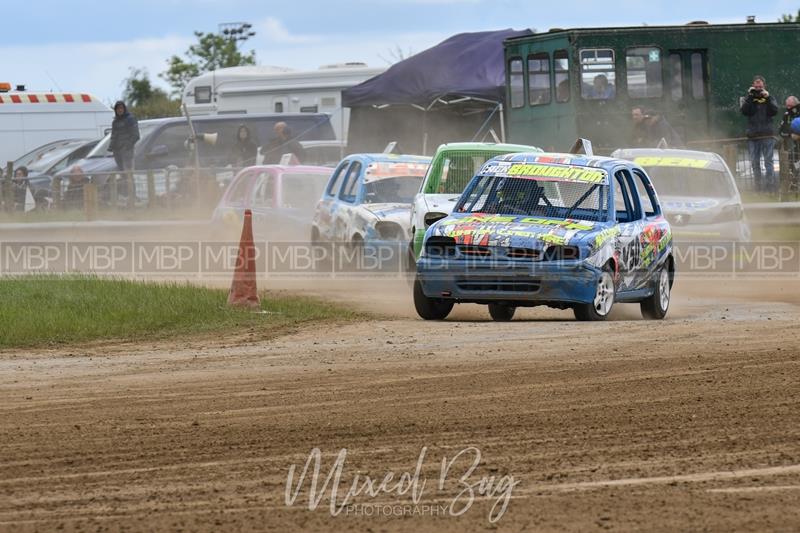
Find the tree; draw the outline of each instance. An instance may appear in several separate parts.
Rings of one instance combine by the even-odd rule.
[[[250,24],[238,24],[238,28],[232,32],[228,27],[219,33],[193,32],[199,41],[195,44],[191,45],[185,53],[184,58],[174,55],[167,61],[168,69],[160,75],[173,87],[173,94],[179,96],[190,80],[202,73],[221,68],[256,64],[255,51],[244,53],[239,50],[239,44],[254,36],[255,32],[250,31]]]
[[[784,23],[791,23],[800,22],[800,9],[799,9],[796,15],[787,14],[783,14],[779,20],[777,21]]]
[[[162,88],[154,87],[145,69],[131,68],[129,77],[123,81],[123,90],[122,99],[134,115],[141,119],[168,117],[180,115],[180,101],[176,99],[170,99],[169,95]]]

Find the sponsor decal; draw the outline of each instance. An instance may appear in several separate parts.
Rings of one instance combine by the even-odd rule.
[[[368,166],[365,172],[365,182],[373,181],[385,178],[410,176],[413,177],[423,177],[427,171],[429,165],[425,163],[397,162],[371,162]]]
[[[571,166],[564,166],[549,164],[539,164],[517,163],[499,162],[486,165],[481,174],[513,177],[532,178],[555,181],[566,181],[599,184],[607,183],[607,173],[601,169]]]
[[[681,157],[636,157],[633,162],[643,167],[672,167],[693,168],[697,168],[701,169],[706,168],[711,164],[711,161],[702,159]]]
[[[620,229],[616,226],[611,228],[604,230],[597,234],[595,238],[595,248],[599,248],[606,242],[616,236],[620,234]]]

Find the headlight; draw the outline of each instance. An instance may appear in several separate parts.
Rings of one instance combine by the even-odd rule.
[[[737,221],[743,219],[743,212],[742,208],[740,204],[726,205],[714,219],[713,222],[722,222]]]
[[[392,222],[384,221],[380,221],[375,224],[375,229],[377,233],[382,240],[402,240],[406,237],[405,232],[399,224]]]
[[[572,246],[550,245],[545,251],[543,258],[546,261],[575,260],[580,258],[580,250],[577,246]]]
[[[426,229],[436,222],[448,216],[446,213],[434,212],[429,212],[424,215],[424,224]]]
[[[451,257],[455,255],[456,247],[455,239],[451,237],[439,236],[432,236],[425,241],[423,251],[426,256],[437,257]]]

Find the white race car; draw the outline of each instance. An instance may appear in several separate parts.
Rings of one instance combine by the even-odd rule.
[[[414,198],[411,214],[411,251],[415,260],[419,256],[425,231],[432,223],[449,215],[467,184],[482,166],[491,158],[511,153],[531,152],[542,152],[539,148],[523,145],[465,142],[440,145],[436,152],[420,189]]]

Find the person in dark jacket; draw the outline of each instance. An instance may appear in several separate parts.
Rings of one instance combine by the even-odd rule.
[[[747,117],[747,124],[746,135],[748,139],[748,149],[757,191],[777,191],[777,183],[774,171],[774,158],[773,154],[775,141],[774,137],[773,118],[777,114],[778,108],[776,100],[766,89],[766,84],[763,76],[755,76],[741,107],[741,113]],[[765,174],[762,179],[761,159],[764,158]]]
[[[108,151],[109,149],[113,154],[119,171],[128,171],[133,169],[133,165],[134,147],[140,138],[137,119],[127,110],[125,103],[121,101],[117,101],[114,105],[115,116],[112,122],[111,135]]]
[[[305,154],[303,147],[297,140],[292,137],[292,133],[286,122],[277,122],[274,127],[275,137],[268,143],[262,147],[262,154],[264,157],[264,164],[277,164],[285,153],[292,153],[300,163],[304,160]]]
[[[229,161],[232,166],[239,168],[255,165],[258,148],[256,143],[252,138],[249,128],[245,124],[241,124],[237,131],[236,141],[231,150]]]
[[[631,114],[633,123],[634,124],[631,143],[636,147],[657,147],[663,138],[667,142],[667,148],[681,148],[684,146],[683,141],[678,133],[672,127],[667,120],[660,112],[653,110],[645,110],[640,107],[634,107]]]

